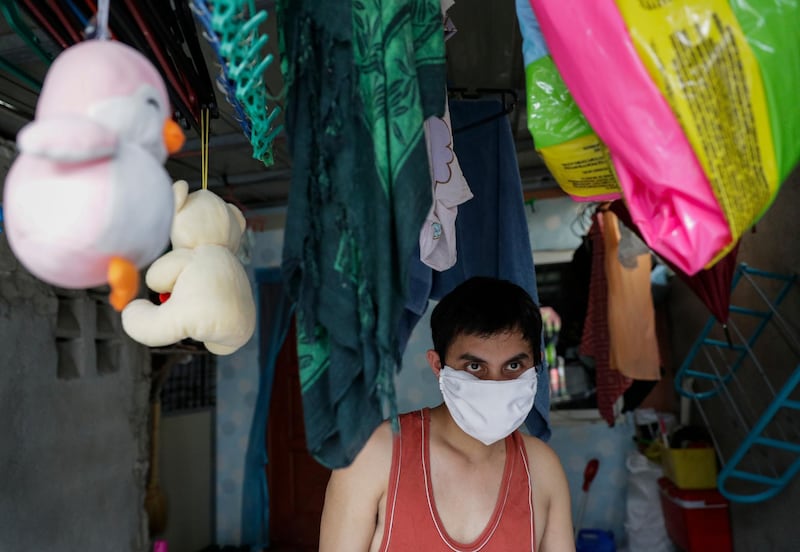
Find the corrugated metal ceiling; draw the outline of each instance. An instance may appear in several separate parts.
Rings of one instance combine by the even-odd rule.
[[[525,127],[524,76],[521,55],[521,39],[515,16],[513,1],[458,0],[449,13],[459,31],[447,43],[449,86],[473,92],[479,89],[513,90],[519,99],[509,117],[517,139],[517,153],[525,190],[552,190],[555,185],[533,149],[531,139]],[[218,193],[250,209],[268,206],[284,205],[288,194],[291,165],[284,134],[274,141],[274,166],[268,167],[251,157],[252,150],[235,118],[234,113],[221,94],[217,94],[220,116],[211,122],[209,169],[209,186]],[[0,136],[12,141],[18,130],[33,117],[37,95],[32,86],[9,68],[9,64],[36,80],[42,81],[48,66],[1,17],[0,19],[0,75]],[[197,132],[189,129],[185,148],[168,160],[167,167],[173,179],[187,179],[193,187],[200,187],[200,140]],[[270,37],[266,50],[278,59],[276,18],[271,0],[256,3],[270,14],[261,29]],[[278,62],[267,68],[264,77],[265,84],[273,94],[284,88]],[[61,48],[27,15],[26,20],[46,51],[57,54]],[[201,39],[206,68],[212,79],[219,73],[219,66],[208,44]]]

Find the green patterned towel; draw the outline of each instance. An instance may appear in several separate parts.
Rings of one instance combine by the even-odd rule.
[[[394,411],[394,372],[399,362],[396,329],[403,309],[408,265],[432,199],[422,122],[428,117],[443,114],[445,98],[444,40],[439,0],[354,0],[350,2],[323,0],[283,0],[280,10],[282,67],[287,85],[286,124],[293,161],[293,169],[283,255],[283,270],[288,292],[297,305],[300,376],[308,449],[318,461],[331,468],[349,465],[379,423]]]

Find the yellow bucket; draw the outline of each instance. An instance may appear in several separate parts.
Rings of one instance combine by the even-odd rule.
[[[698,490],[703,489],[712,489],[717,487],[717,468],[715,450],[711,447],[705,448],[685,448],[679,449],[671,448],[666,450],[666,454],[663,454],[663,466],[665,475],[680,489]]]

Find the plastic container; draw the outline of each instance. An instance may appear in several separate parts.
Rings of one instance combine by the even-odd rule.
[[[733,552],[730,524],[728,502],[717,490],[686,490],[680,489],[665,477],[659,479],[660,499],[667,533],[672,541],[685,552]]]
[[[715,451],[713,447],[705,447],[701,448],[668,448],[663,456],[664,475],[679,488],[686,490],[693,490],[716,489],[717,485],[717,468]]]
[[[578,532],[576,540],[576,552],[616,552],[616,546],[613,533],[612,532],[599,529],[583,529]]]

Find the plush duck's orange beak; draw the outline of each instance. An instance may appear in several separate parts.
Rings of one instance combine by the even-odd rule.
[[[168,119],[164,125],[163,131],[164,143],[169,154],[173,154],[179,151],[183,147],[186,138],[182,129],[174,120]]]
[[[115,257],[110,260],[107,272],[108,281],[111,291],[109,298],[109,302],[116,311],[122,311],[125,306],[137,295],[139,284],[139,274],[135,265],[126,259],[119,257]]]

